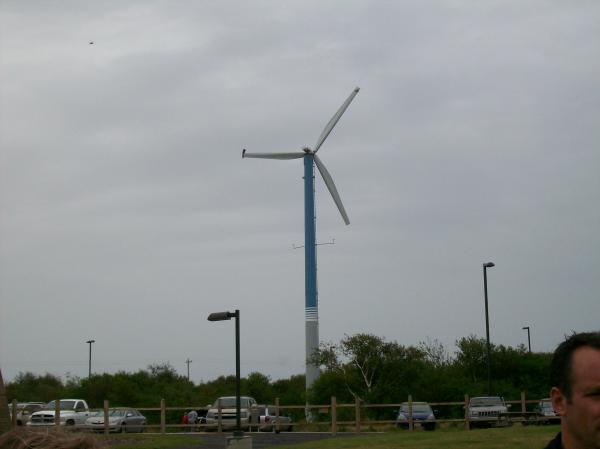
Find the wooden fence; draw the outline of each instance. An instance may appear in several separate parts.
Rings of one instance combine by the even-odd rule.
[[[353,403],[337,403],[336,397],[332,397],[330,404],[310,405],[279,406],[279,398],[275,398],[275,419],[273,425],[273,431],[280,431],[280,418],[284,411],[301,411],[301,415],[308,414],[315,416],[315,411],[319,418],[310,423],[303,420],[284,424],[298,429],[312,426],[314,430],[328,432],[335,435],[340,427],[351,428],[353,432],[358,433],[364,431],[364,427],[371,429],[376,427],[383,428],[396,425],[396,420],[372,420],[363,418],[364,412],[370,409],[392,409],[397,412],[402,404],[398,403],[384,404],[365,404],[358,400]],[[184,413],[191,410],[207,410],[207,406],[167,406],[166,401],[162,399],[159,407],[141,407],[136,409],[142,412],[158,413],[160,418],[160,424],[147,425],[147,429],[152,429],[164,434],[175,431],[206,431],[209,426],[203,423],[193,424],[184,424],[180,421]],[[540,399],[527,399],[525,392],[521,392],[520,400],[505,401],[513,407],[521,410],[512,411],[501,416],[512,422],[522,422],[526,424],[534,419],[535,413],[527,410],[527,405],[539,403]],[[447,402],[430,402],[429,404],[434,410],[438,407],[453,407],[462,409],[463,416],[459,418],[435,419],[436,423],[463,423],[465,430],[469,430],[471,421],[468,414],[469,395],[465,395],[463,401]],[[415,427],[415,422],[412,415],[413,398],[409,395],[407,399],[409,405],[408,430],[413,431]],[[108,434],[108,415],[110,406],[109,401],[105,400],[103,406],[102,413],[104,417],[104,432]],[[338,413],[349,409],[353,411],[351,420],[338,420]],[[16,427],[17,401],[12,400],[12,425]],[[179,411],[178,418],[179,422],[167,422],[167,413]],[[57,407],[54,425],[60,427],[60,401],[56,400]],[[221,413],[218,413],[218,424],[215,429],[218,433],[223,431],[221,423]],[[250,425],[250,431],[258,430],[257,423],[253,421]],[[214,423],[210,427],[215,428]]]

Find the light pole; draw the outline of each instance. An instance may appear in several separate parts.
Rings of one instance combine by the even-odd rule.
[[[234,436],[243,436],[243,432],[241,429],[241,413],[240,390],[240,313],[236,308],[235,312],[223,312],[211,313],[208,317],[208,321],[218,321],[229,320],[235,317],[236,363],[236,431],[234,432]]]
[[[527,330],[528,342],[528,348],[530,354],[531,352],[531,348],[530,331],[530,327],[528,326],[526,326],[521,329],[526,330]]]
[[[491,351],[490,346],[489,323],[488,304],[487,281],[487,269],[495,266],[494,262],[488,262],[483,264],[484,289],[485,305],[486,332],[487,356],[487,363],[488,385],[488,395],[491,395]]]
[[[92,378],[91,377],[91,357],[92,347],[92,343],[95,343],[95,340],[92,339],[85,342],[88,344],[89,344],[89,362],[88,379]]]

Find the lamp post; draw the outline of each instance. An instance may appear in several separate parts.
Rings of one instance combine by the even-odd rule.
[[[528,326],[522,327],[523,330],[527,330],[528,342],[528,348],[530,354],[531,352],[531,348],[530,331],[530,327]]]
[[[92,339],[85,342],[88,344],[89,344],[89,362],[88,379],[92,378],[91,377],[91,357],[92,347],[92,343],[95,343],[95,340]]]
[[[489,323],[488,304],[487,281],[487,269],[495,266],[494,262],[488,262],[483,264],[484,289],[485,305],[486,332],[487,358],[488,389],[488,395],[491,395],[491,351],[490,346]]]
[[[241,429],[241,412],[240,389],[240,312],[236,308],[235,312],[223,312],[211,313],[208,317],[208,321],[217,321],[230,320],[231,318],[235,318],[235,329],[236,351],[236,431],[234,432],[234,436],[243,436],[243,432]]]

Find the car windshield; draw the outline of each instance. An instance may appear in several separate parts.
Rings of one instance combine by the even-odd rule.
[[[223,408],[235,408],[236,406],[236,398],[234,397],[223,397],[225,398],[220,398],[221,406]],[[247,398],[242,398],[244,397],[240,398],[240,407],[243,408],[249,408],[250,406],[250,400]],[[218,408],[219,404],[219,400],[217,400],[214,404],[214,408]]]
[[[412,409],[413,413],[432,413],[431,407],[427,404],[417,404],[413,403],[412,405]],[[409,406],[407,403],[403,403],[401,409],[402,413],[408,413],[409,411]]]
[[[75,407],[75,402],[77,401],[61,400],[60,403],[60,408],[61,410],[74,409]],[[44,406],[45,409],[49,409],[52,410],[56,408],[56,401],[52,401],[50,402]]]
[[[114,417],[121,417],[126,416],[126,413],[130,411],[128,410],[118,409],[114,409],[110,411],[109,416]]]
[[[503,400],[499,397],[480,397],[478,398],[472,398],[470,401],[470,405],[473,406],[487,407],[492,406],[499,406],[503,405]]]

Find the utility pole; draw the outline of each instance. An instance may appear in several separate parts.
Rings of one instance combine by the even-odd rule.
[[[189,359],[189,358],[185,361],[187,365],[187,378],[189,382],[190,379],[190,375],[189,366],[192,361],[192,360]]]

